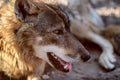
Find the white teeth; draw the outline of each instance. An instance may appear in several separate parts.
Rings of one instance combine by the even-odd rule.
[[[58,59],[56,55],[55,57],[55,54],[52,53],[51,55],[54,56],[55,59]]]
[[[65,69],[69,66],[67,65],[65,65],[64,68]]]

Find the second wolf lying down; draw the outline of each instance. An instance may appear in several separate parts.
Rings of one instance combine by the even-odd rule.
[[[25,75],[28,75],[27,79],[30,80],[40,80],[41,75],[44,71],[45,65],[46,62],[50,64],[53,67],[63,72],[68,72],[72,69],[71,63],[73,60],[66,54],[70,54],[81,53],[81,58],[85,61],[87,61],[90,57],[89,53],[88,52],[80,43],[69,31],[69,21],[66,15],[60,10],[56,8],[49,5],[43,4],[39,4],[35,3],[30,0],[16,0],[12,0],[6,4],[2,6],[0,6],[0,12],[4,12],[0,14],[0,41],[0,71],[4,71],[7,75],[11,77],[18,78]],[[14,13],[14,7],[15,9],[15,16]],[[15,3],[15,8],[14,6]]]

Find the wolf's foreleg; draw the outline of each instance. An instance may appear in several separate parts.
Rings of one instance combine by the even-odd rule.
[[[115,68],[114,62],[116,62],[116,59],[114,55],[113,54],[114,51],[113,48],[112,44],[107,40],[105,39],[101,36],[92,32],[88,32],[88,38],[92,41],[99,45],[102,49],[103,50],[102,53],[99,58],[99,63],[106,69],[110,69],[110,70],[114,68]]]

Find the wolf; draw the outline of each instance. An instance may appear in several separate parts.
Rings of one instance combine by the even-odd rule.
[[[7,75],[14,78],[18,78],[22,76],[27,76],[27,80],[41,80],[41,76],[43,73],[45,68],[45,64],[47,63],[58,70],[64,72],[70,72],[72,68],[72,64],[70,63],[74,62],[74,59],[67,55],[73,55],[78,53],[81,54],[81,58],[84,62],[90,59],[90,55],[89,53],[78,40],[74,37],[72,33],[70,33],[70,27],[69,19],[65,13],[61,10],[53,5],[49,5],[45,3],[39,3],[39,4],[30,0],[10,0],[6,1],[2,0],[0,4],[0,55],[0,71],[2,71]]]

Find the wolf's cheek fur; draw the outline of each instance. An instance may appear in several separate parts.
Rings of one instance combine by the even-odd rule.
[[[68,54],[67,51],[66,51],[62,48],[58,46],[54,45],[50,45],[40,46],[37,44],[36,43],[33,47],[33,48],[35,51],[35,56],[36,56],[44,60],[50,64],[51,64],[48,58],[47,54],[50,52],[54,53],[56,55],[62,59],[67,62],[71,62],[75,61],[71,58],[65,55]]]

